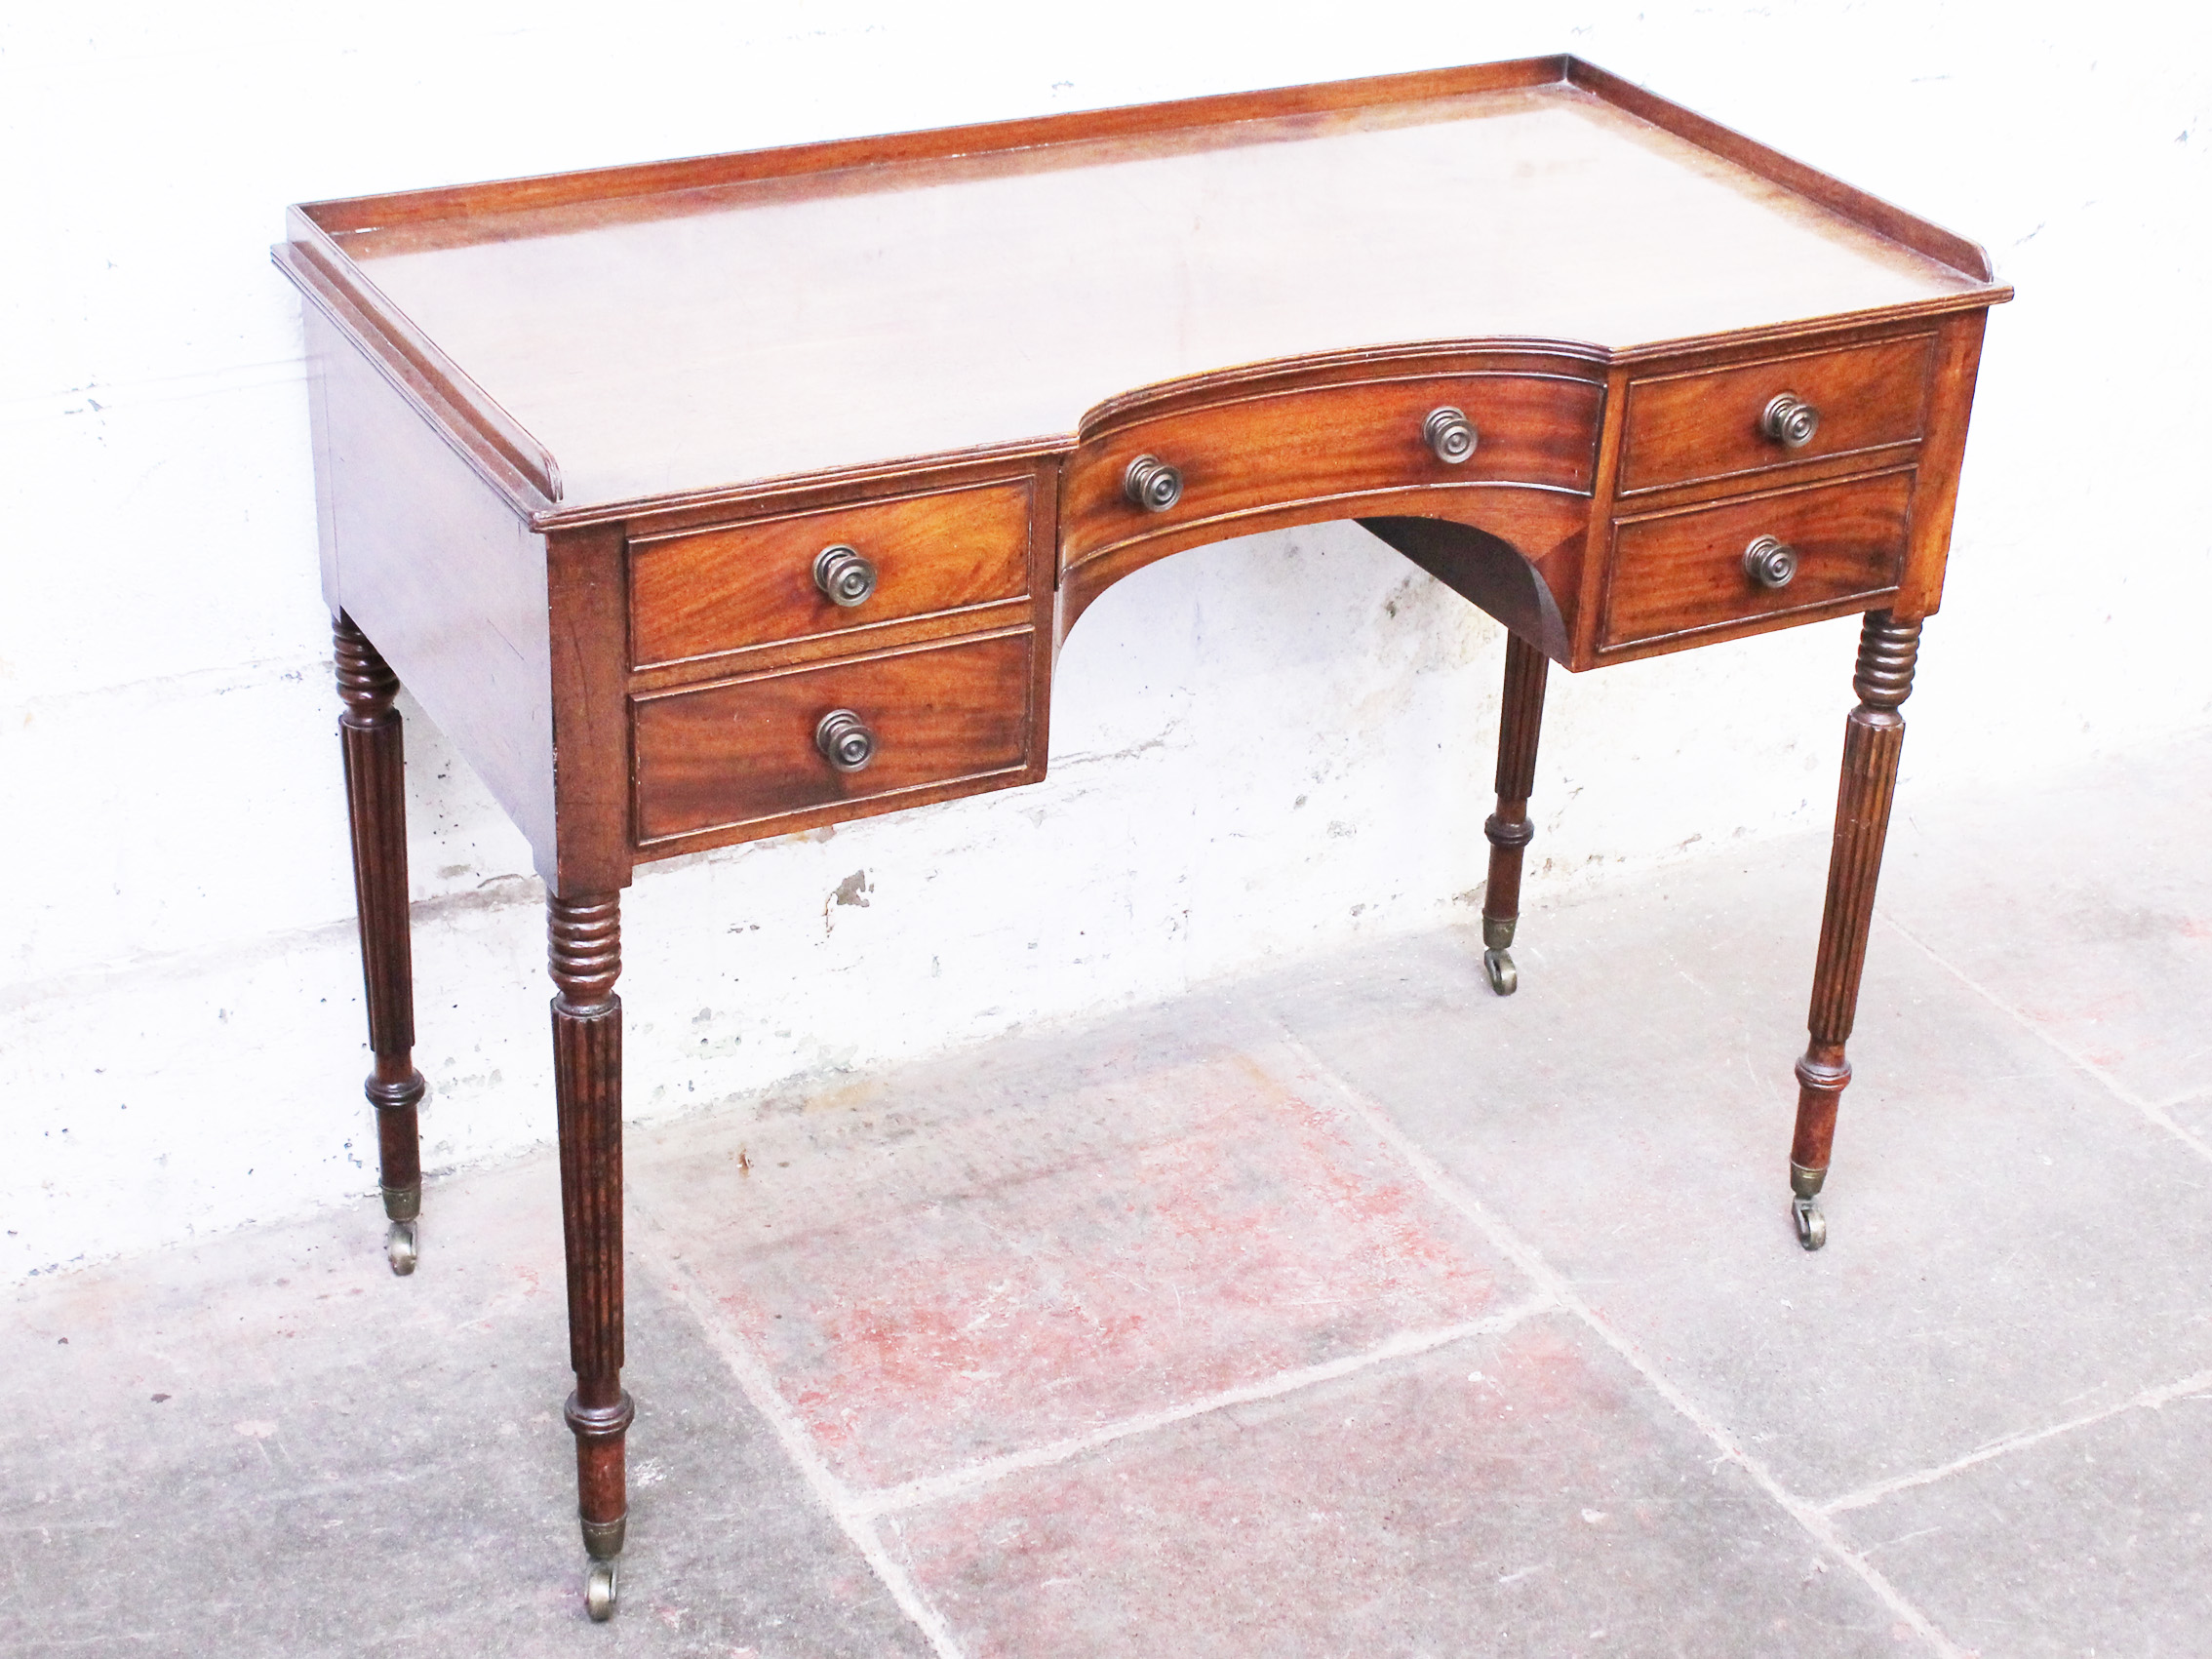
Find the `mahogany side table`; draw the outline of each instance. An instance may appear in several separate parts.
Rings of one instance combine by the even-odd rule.
[[[579,1498],[591,1616],[612,1614],[625,1525],[619,896],[642,862],[1041,779],[1056,649],[1111,583],[1182,548],[1268,529],[1351,517],[1509,629],[1483,934],[1490,986],[1507,995],[1545,676],[1863,612],[1789,1177],[1800,1244],[1818,1249],[1830,1151],[1922,621],[1937,609],[1987,308],[2009,297],[1978,247],[1573,58],[1553,58],[299,206],[273,257],[305,299],[324,591],[333,615],[391,1267],[414,1270],[420,1196],[398,687],[402,678],[529,838],[546,888]]]

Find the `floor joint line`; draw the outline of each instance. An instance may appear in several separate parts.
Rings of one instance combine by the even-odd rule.
[[[1613,1328],[1589,1306],[1566,1279],[1398,1126],[1384,1109],[1326,1064],[1280,1020],[1274,1021],[1284,1046],[1307,1072],[1337,1093],[1348,1109],[1402,1158],[1429,1188],[1475,1223],[1510,1260],[1635,1370],[1721,1453],[1721,1460],[1736,1464],[1818,1544],[1858,1577],[1897,1617],[1924,1639],[1942,1659],[1972,1659],[1861,1553],[1849,1548],[1826,1513],[1791,1491],[1721,1424],[1661,1371],[1635,1341]]]
[[[2057,1040],[2006,1001],[1973,979],[1895,919],[1877,910],[1880,920],[1945,971],[2021,1027],[2123,1104],[2132,1108],[2153,1124],[2178,1139],[2207,1161],[2212,1161],[2212,1142],[2184,1126],[2167,1108],[2139,1095]],[[2172,1104],[2185,1104],[2198,1096],[2186,1096]]]
[[[1997,1439],[1947,1464],[1898,1477],[1842,1495],[1818,1506],[1820,1514],[1831,1515],[1871,1506],[1895,1493],[1932,1483],[1975,1466],[2134,1410],[2158,1409],[2173,1402],[2212,1391],[2212,1370],[2206,1370],[2173,1383],[2157,1385],[2105,1408],[2037,1429],[2023,1431]]]
[[[951,1471],[853,1494],[854,1512],[870,1517],[897,1513],[963,1494],[1027,1470],[1059,1464],[1117,1442],[1239,1405],[1278,1399],[1401,1359],[1426,1354],[1474,1337],[1503,1333],[1531,1317],[1558,1310],[1553,1299],[1539,1293],[1492,1316],[1448,1326],[1401,1333],[1365,1351],[1227,1390],[1178,1405],[1116,1420],[1088,1433],[1026,1448]]]
[[[909,1573],[886,1549],[871,1517],[856,1506],[854,1494],[823,1460],[809,1432],[777,1391],[770,1371],[738,1334],[728,1328],[712,1298],[680,1256],[668,1248],[664,1232],[632,1195],[631,1209],[645,1225],[632,1231],[631,1245],[642,1263],[670,1287],[753,1405],[769,1423],[801,1475],[882,1581],[895,1602],[929,1642],[938,1659],[965,1659],[949,1627]]]

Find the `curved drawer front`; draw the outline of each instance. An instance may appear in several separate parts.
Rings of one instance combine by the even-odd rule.
[[[845,632],[1024,598],[1031,529],[1031,485],[1023,480],[866,502],[631,542],[629,556],[632,666],[644,668],[700,658],[764,644]],[[840,606],[815,583],[815,565],[825,548],[849,546],[874,569],[874,590],[856,606]]]
[[[1902,470],[1870,478],[1811,486],[1616,523],[1599,650],[1618,649],[1794,612],[1819,611],[1876,600],[1895,587],[1901,575],[1914,473]],[[1796,567],[1785,586],[1764,587],[1747,567],[1747,553],[1764,537],[1790,548]]]
[[[1931,334],[1817,353],[1792,355],[1723,369],[1632,380],[1627,390],[1621,494],[1725,478],[1918,441],[1923,431],[1934,339]],[[1762,423],[1769,406],[1782,397],[1812,408],[1819,417],[1810,437],[1797,446],[1767,432]]]
[[[634,699],[635,827],[639,846],[871,798],[935,792],[1018,771],[1028,762],[1034,634],[1021,630],[644,695]],[[863,770],[840,771],[817,747],[817,731],[825,716],[849,710],[873,737],[874,755]]]
[[[1602,387],[1590,379],[1519,373],[1427,375],[1253,394],[1115,426],[1081,442],[1064,474],[1061,514],[1063,565],[1069,568],[1152,536],[1300,503],[1420,488],[1510,483],[1586,494],[1592,490]],[[1131,461],[1152,454],[1181,474],[1181,495],[1166,510],[1151,511],[1128,500],[1124,484]],[[1480,434],[1472,456],[1454,464],[1438,458],[1423,428],[1432,411],[1457,408]]]

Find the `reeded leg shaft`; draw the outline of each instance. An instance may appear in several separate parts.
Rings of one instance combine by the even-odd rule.
[[[402,722],[393,705],[400,685],[392,670],[349,617],[341,612],[334,620],[336,683],[345,707],[338,724],[346,780],[370,1040],[375,1063],[364,1090],[377,1114],[381,1196],[391,1226],[387,1251],[396,1274],[414,1271],[421,1192],[417,1106],[425,1091],[424,1080],[412,1063],[414,1036]]]
[[[1791,1163],[1792,1199],[1801,1244],[1813,1250],[1825,1242],[1825,1222],[1814,1201],[1827,1175],[1839,1099],[1852,1075],[1844,1053],[1855,1013],[1905,728],[1899,707],[1911,692],[1921,625],[1918,621],[1901,622],[1884,611],[1866,614],[1853,684],[1860,703],[1848,716],[1828,887],[1808,1020],[1810,1043],[1795,1071],[1800,1086]]]
[[[606,1618],[614,1608],[612,1562],[623,1547],[626,1519],[625,1436],[635,1409],[620,1381],[623,1353],[623,1245],[621,1006],[612,989],[620,970],[619,895],[611,893],[548,900],[549,963],[558,993],[551,1004],[573,1367],[577,1381],[564,1413],[576,1442],[579,1510],[584,1544],[595,1564],[586,1597],[593,1618]]]
[[[1519,981],[1510,953],[1517,926],[1523,853],[1534,833],[1527,817],[1549,664],[1543,653],[1515,635],[1508,634],[1496,776],[1497,810],[1483,825],[1491,849],[1483,909],[1484,961],[1493,990],[1500,995],[1512,995]]]

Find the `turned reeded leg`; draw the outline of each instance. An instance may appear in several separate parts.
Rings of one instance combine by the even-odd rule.
[[[593,1620],[605,1620],[615,1610],[617,1558],[623,1546],[626,1518],[625,1435],[635,1412],[619,1383],[623,1357],[623,1270],[621,1098],[621,1007],[612,989],[620,970],[619,897],[612,893],[548,900],[550,969],[559,992],[551,1004],[573,1367],[577,1382],[564,1412],[576,1441],[580,1526],[588,1556],[585,1603]]]
[[[1800,1087],[1791,1164],[1793,1210],[1800,1242],[1807,1250],[1821,1248],[1826,1237],[1825,1219],[1816,1202],[1828,1169],[1839,1099],[1851,1077],[1844,1047],[1852,1029],[1905,728],[1899,709],[1912,688],[1921,624],[1879,612],[1866,614],[1853,685],[1860,702],[1848,717],[1827,893],[1808,1021],[1811,1042],[1795,1069]]]
[[[1484,966],[1493,990],[1502,997],[1517,990],[1518,974],[1510,953],[1517,926],[1523,853],[1534,833],[1527,819],[1527,801],[1531,792],[1548,668],[1546,656],[1518,637],[1508,634],[1496,776],[1497,810],[1485,820],[1484,831],[1491,847],[1483,909]]]
[[[341,612],[334,620],[336,683],[345,707],[338,724],[346,781],[370,1041],[375,1063],[364,1089],[376,1114],[382,1199],[389,1223],[386,1247],[392,1271],[405,1276],[415,1267],[421,1190],[417,1108],[426,1086],[412,1061],[414,1036],[402,722],[393,704],[400,684],[390,668],[348,616]]]

